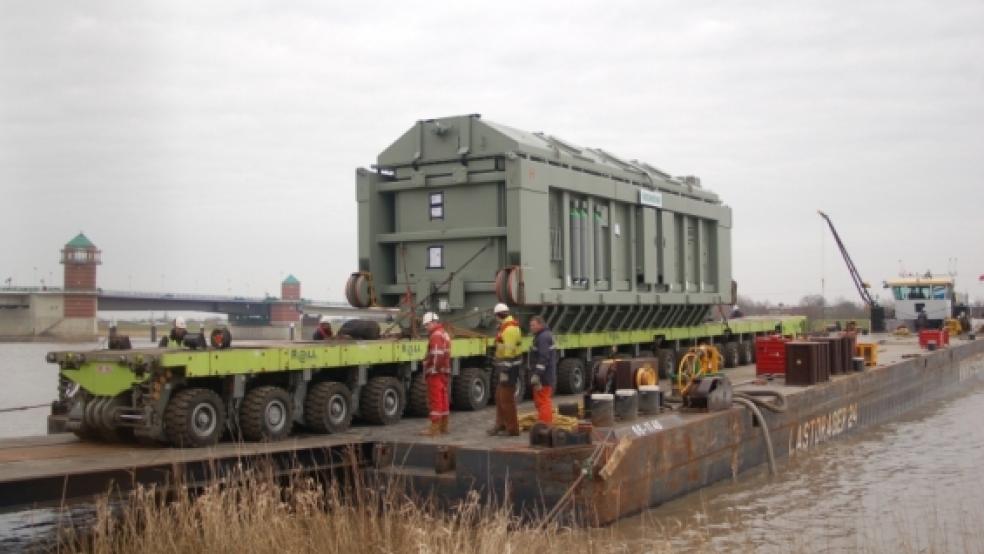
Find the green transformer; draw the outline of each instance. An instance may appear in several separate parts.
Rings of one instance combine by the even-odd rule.
[[[345,288],[349,302],[355,306],[404,306],[439,312],[469,328],[491,327],[488,309],[502,301],[522,315],[542,314],[554,330],[572,332],[687,326],[703,322],[710,306],[734,303],[731,272],[731,210],[694,177],[674,177],[646,163],[623,159],[599,148],[582,148],[550,135],[529,133],[470,115],[420,121],[380,154],[374,168],[357,170],[357,196],[359,208],[359,265]]]

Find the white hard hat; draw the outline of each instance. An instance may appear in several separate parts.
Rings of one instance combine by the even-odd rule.
[[[430,323],[438,321],[438,315],[432,312],[426,312],[422,318],[422,322],[425,326]]]
[[[177,317],[174,322],[175,328],[182,329],[187,329],[187,325],[185,319],[182,317]]]
[[[326,315],[322,315],[320,318],[319,323],[330,323],[330,320],[328,316]]]
[[[506,313],[510,312],[508,306],[504,303],[500,303],[502,302],[496,304],[493,310],[494,314]]]

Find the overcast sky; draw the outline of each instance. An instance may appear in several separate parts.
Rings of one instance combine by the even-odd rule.
[[[466,113],[649,162],[674,174],[696,174],[734,209],[734,273],[743,295],[791,302],[820,290],[825,275],[827,296],[856,298],[845,268],[816,210],[831,214],[864,277],[875,284],[905,269],[946,271],[956,257],[959,281],[972,297],[984,297],[981,213],[984,201],[984,1],[955,2],[626,2],[502,3],[236,2],[223,7],[217,2],[57,2],[4,0],[0,5],[0,277],[25,285],[44,277],[62,283],[57,251],[81,229],[104,251],[99,281],[102,288],[246,294],[279,293],[279,281],[291,272],[302,281],[304,297],[342,300],[344,279],[356,266],[355,168],[373,163],[376,155],[418,119]]]

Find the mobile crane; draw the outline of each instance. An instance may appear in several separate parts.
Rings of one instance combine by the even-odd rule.
[[[822,211],[818,210],[818,213],[827,223],[848,269],[852,280],[863,302],[869,310],[872,332],[880,333],[885,331],[885,313],[884,309],[870,293],[870,284],[864,281],[861,277],[858,270],[846,248],[829,216]]]

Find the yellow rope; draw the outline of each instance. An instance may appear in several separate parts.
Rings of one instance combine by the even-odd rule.
[[[552,426],[564,429],[572,432],[577,426],[578,421],[575,417],[560,415],[554,410]],[[518,419],[519,426],[522,431],[528,431],[538,421],[537,412],[529,412],[520,415]]]

